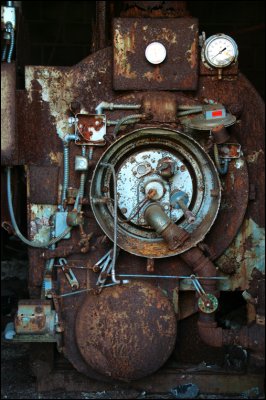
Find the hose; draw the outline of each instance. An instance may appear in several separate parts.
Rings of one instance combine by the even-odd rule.
[[[17,225],[14,213],[12,201],[11,179],[11,167],[7,167],[7,194],[8,206],[11,219],[11,222],[14,230],[19,239],[27,245],[32,247],[41,248],[45,248],[50,246],[58,242],[59,241],[69,233],[71,229],[71,227],[66,228],[62,233],[62,234],[55,238],[45,244],[38,242],[31,241],[24,237],[21,233]]]
[[[11,24],[10,35],[10,46],[7,58],[7,63],[11,63],[11,60],[14,48],[15,38],[14,30]]]
[[[218,171],[221,175],[225,175],[228,171],[229,161],[229,159],[225,159],[225,162],[223,167],[221,166],[219,156],[218,147],[216,143],[214,143],[214,156],[216,167]]]
[[[130,115],[123,118],[119,120],[114,130],[113,135],[116,140],[117,133],[119,132],[121,125],[126,123],[129,120],[135,119],[138,120],[146,117],[146,114],[137,114],[133,115]]]
[[[79,212],[81,209],[81,205],[79,205],[79,199],[83,197],[84,195],[85,183],[86,177],[86,173],[82,173],[80,177],[80,184],[78,193],[75,201],[74,208],[75,210],[76,208]],[[88,155],[88,159],[91,160],[93,155],[93,148],[90,148],[89,151]],[[86,157],[86,146],[82,146],[82,156]]]
[[[65,142],[64,143],[63,155],[64,159],[64,173],[63,182],[62,195],[61,206],[63,210],[63,208],[65,199],[66,199],[68,184],[69,186],[69,142],[67,141]]]

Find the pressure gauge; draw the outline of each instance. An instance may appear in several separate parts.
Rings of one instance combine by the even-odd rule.
[[[145,54],[146,59],[152,64],[159,64],[163,62],[166,56],[166,49],[164,45],[162,43],[158,42],[152,42],[146,47]]]
[[[237,60],[238,54],[238,48],[236,43],[231,37],[224,34],[217,34],[208,38],[204,43],[202,50],[201,56],[203,62],[207,62],[209,66],[217,68],[222,68],[226,67],[230,65]]]

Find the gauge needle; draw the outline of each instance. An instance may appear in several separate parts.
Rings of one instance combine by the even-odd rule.
[[[216,57],[216,56],[220,54],[225,50],[226,50],[226,47],[220,51],[214,56],[213,55],[212,59]]]

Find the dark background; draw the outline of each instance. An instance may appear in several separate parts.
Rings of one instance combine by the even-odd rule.
[[[70,66],[76,64],[91,53],[93,38],[93,30],[95,33],[96,7],[96,1],[20,1],[25,24],[28,30],[28,34],[24,48],[25,63],[29,65],[51,65]],[[252,83],[263,98],[265,98],[265,1],[194,1],[186,2],[191,16],[199,18],[200,32],[205,31],[207,37],[217,33],[224,33],[233,37],[239,46],[239,69]],[[119,16],[122,5],[120,1],[113,2],[115,16]],[[111,46],[111,35],[108,33],[107,44]],[[28,55],[25,57],[26,49]]]

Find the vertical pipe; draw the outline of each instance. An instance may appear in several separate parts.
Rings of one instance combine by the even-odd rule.
[[[106,1],[96,1],[96,19],[97,39],[96,50],[100,50],[106,47]]]

